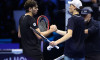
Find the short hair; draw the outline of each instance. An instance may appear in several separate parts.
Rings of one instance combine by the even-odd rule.
[[[38,3],[34,0],[27,0],[24,5],[24,7],[27,13],[28,12],[30,11],[28,10],[30,6],[31,8],[36,6],[37,4]]]
[[[80,14],[81,10],[82,8],[83,10],[83,6],[80,6],[79,9],[76,7],[76,12],[77,10]],[[73,4],[72,5],[75,7]]]
[[[76,12],[77,10],[80,14],[81,12],[81,11],[83,8],[83,6],[78,7],[81,9],[76,8]]]

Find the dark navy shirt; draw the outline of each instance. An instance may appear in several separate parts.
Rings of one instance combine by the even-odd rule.
[[[73,32],[72,37],[68,40],[65,42],[65,45],[64,54],[69,57],[73,58],[78,57],[79,58],[84,57],[84,42],[85,36],[84,31],[85,27],[84,22],[83,16],[82,18],[80,15],[75,15],[73,16],[68,19],[68,23],[67,28],[72,30]]]

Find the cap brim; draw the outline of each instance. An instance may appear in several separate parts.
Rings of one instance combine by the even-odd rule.
[[[81,11],[81,14],[84,15],[90,14],[92,12],[88,12],[86,13]]]
[[[89,13],[81,13],[81,15],[87,15]]]

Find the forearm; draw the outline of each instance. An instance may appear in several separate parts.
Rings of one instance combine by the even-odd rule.
[[[56,41],[57,45],[71,38],[73,36],[71,34],[67,34],[65,35],[61,38]]]
[[[57,28],[55,28],[55,25],[51,25],[49,30],[43,32],[42,33],[38,27],[36,30],[37,31],[42,35],[46,37],[52,33],[53,32],[57,30]],[[36,34],[39,39],[41,39],[41,37]]]
[[[42,32],[39,33],[46,37],[52,33],[53,31],[49,29],[49,30]]]
[[[46,37],[47,36],[51,34],[51,33],[56,31],[57,29],[55,25],[51,25],[49,30],[42,32],[41,33],[42,35]]]
[[[19,25],[18,30],[18,37],[21,38],[20,27]]]
[[[66,31],[58,30],[55,32],[61,35],[65,35],[67,32]]]
[[[42,33],[38,27],[36,30],[36,31],[40,33],[42,35],[46,37],[47,36],[51,33],[53,32],[53,31],[49,29],[49,30],[43,32]],[[39,38],[37,39],[42,39],[42,37],[40,36],[35,32],[34,31],[35,35]]]

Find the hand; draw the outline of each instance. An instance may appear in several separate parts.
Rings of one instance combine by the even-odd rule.
[[[49,45],[53,46],[53,47],[57,45],[56,41],[51,41]]]
[[[51,25],[50,28],[53,32],[56,31],[57,31],[57,26],[55,25]]]
[[[88,34],[88,29],[85,29],[84,32],[86,34]]]

